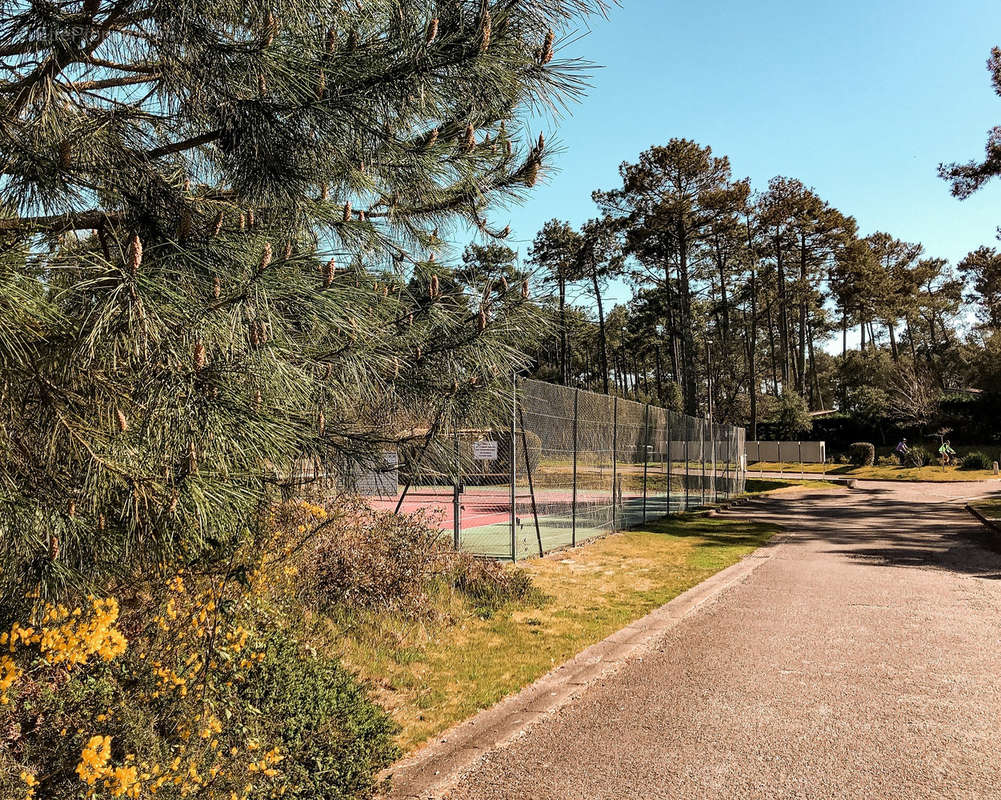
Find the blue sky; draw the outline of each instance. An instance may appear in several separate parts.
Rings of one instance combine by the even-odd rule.
[[[736,178],[748,176],[759,190],[776,174],[799,178],[839,209],[856,217],[863,233],[882,229],[906,240],[924,242],[927,253],[957,261],[976,246],[996,243],[995,230],[1001,222],[1001,181],[964,202],[956,201],[935,174],[938,162],[981,158],[988,128],[1001,123],[1001,99],[992,92],[985,63],[992,45],[1001,43],[1001,5],[996,0],[795,2],[788,0],[669,2],[665,0],[624,0],[607,22],[595,18],[587,36],[557,52],[558,57],[578,55],[598,63],[587,98],[563,119],[538,123],[567,149],[554,160],[560,171],[525,204],[493,216],[502,226],[510,219],[513,232],[510,244],[524,254],[536,231],[552,216],[579,224],[595,214],[590,191],[616,185],[618,164],[674,136],[693,139],[730,158]]]

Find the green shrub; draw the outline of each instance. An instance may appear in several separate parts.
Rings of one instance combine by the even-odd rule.
[[[994,459],[988,454],[982,451],[973,451],[962,457],[960,464],[960,469],[967,470],[988,470],[992,469]]]
[[[344,800],[371,797],[381,788],[374,777],[401,755],[393,740],[398,727],[383,710],[372,702],[354,677],[330,659],[303,651],[294,639],[283,632],[275,631],[262,647],[264,656],[248,672],[242,690],[244,699],[258,709],[264,718],[273,721],[274,742],[285,756],[280,765],[286,784],[293,786],[283,797],[305,800]]]
[[[880,466],[896,466],[900,464],[900,462],[896,456],[879,456],[876,463]]]
[[[925,466],[931,463],[931,456],[929,452],[923,448],[918,446],[910,447],[908,452],[903,457],[902,461],[905,467],[916,468]]]
[[[856,442],[849,445],[849,458],[852,464],[859,466],[873,466],[875,459],[875,448],[873,444],[866,442]]]
[[[115,598],[93,599],[77,608],[40,605],[29,629],[16,624],[6,631],[0,661],[0,797],[25,799],[36,780],[35,795],[40,798],[109,798],[231,800],[232,796],[302,800],[341,800],[372,797],[378,788],[376,775],[399,755],[394,743],[395,725],[369,698],[360,684],[331,657],[304,649],[268,603],[271,569],[259,592],[239,580],[217,583],[178,575],[164,589],[153,583],[125,599],[127,614],[120,616]]]

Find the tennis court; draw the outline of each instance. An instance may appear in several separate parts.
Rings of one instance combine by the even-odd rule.
[[[459,548],[480,556],[517,560],[569,546],[664,515],[699,507],[743,491],[743,429],[722,425],[645,404],[532,380],[517,379],[509,395],[496,397],[496,405],[469,415],[387,455],[386,467],[364,492],[375,509],[405,513],[424,512]]]

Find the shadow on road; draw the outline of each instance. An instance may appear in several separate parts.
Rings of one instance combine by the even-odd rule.
[[[921,484],[909,487],[865,487],[835,494],[814,492],[793,497],[776,497],[758,501],[750,516],[756,520],[766,520],[782,526],[798,539],[821,540],[831,545],[831,552],[868,565],[904,568],[941,569],[985,579],[1001,579],[1001,536],[990,532],[964,510],[961,502],[921,499],[934,496],[934,488],[923,489]]]

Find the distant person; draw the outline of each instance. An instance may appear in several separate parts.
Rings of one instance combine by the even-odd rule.
[[[905,457],[909,451],[906,438],[903,438],[896,447],[894,451],[902,465],[904,464]]]
[[[940,457],[941,457],[943,468],[951,463],[952,457],[956,456],[956,451],[954,451],[949,440],[945,440],[939,450]]]

